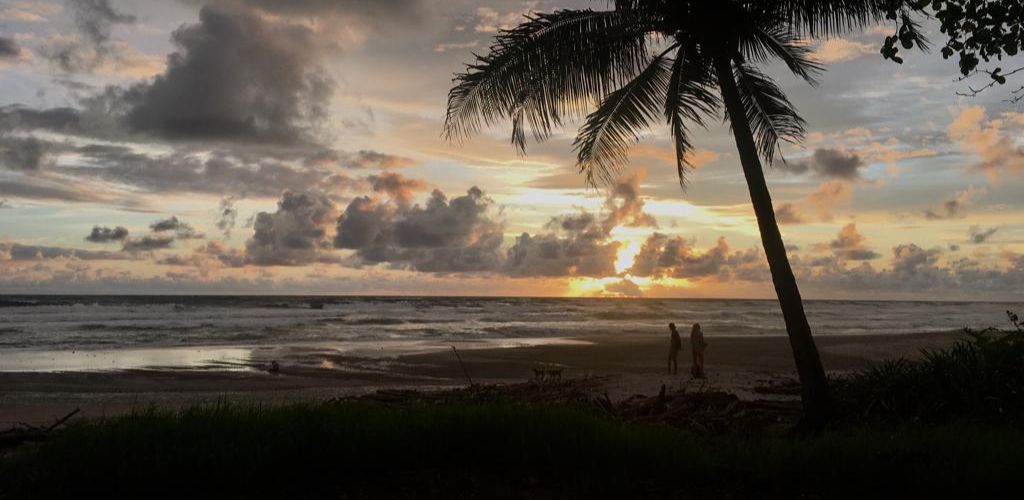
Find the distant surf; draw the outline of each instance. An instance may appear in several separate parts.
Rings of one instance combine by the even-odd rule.
[[[523,341],[562,338],[585,338],[592,335],[636,335],[664,333],[668,321],[684,324],[701,322],[707,336],[782,336],[786,332],[777,303],[771,300],[613,299],[412,297],[120,296],[1,296],[0,301],[0,371],[11,371],[17,353],[101,350],[217,347],[222,348],[301,345],[372,347],[385,352],[389,346],[422,343]],[[806,301],[807,315],[816,335],[912,334],[960,330],[963,326],[980,327],[1002,324],[1007,308],[1024,312],[1023,304],[937,302]]]

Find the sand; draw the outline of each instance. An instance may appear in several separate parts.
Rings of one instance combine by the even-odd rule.
[[[274,375],[259,370],[225,371],[210,367],[203,369],[179,369],[49,373],[0,373],[0,429],[21,422],[36,424],[49,422],[79,407],[83,419],[110,416],[153,405],[170,408],[222,400],[241,403],[274,404],[363,393],[382,388],[440,388],[467,384],[464,372],[451,351],[372,357],[343,356],[326,349],[297,349],[282,358],[282,373]],[[791,394],[767,394],[758,389],[796,379],[788,340],[783,337],[749,337],[709,338],[706,381],[693,380],[688,374],[689,352],[680,353],[680,375],[666,375],[667,336],[631,336],[627,338],[608,336],[572,339],[568,342],[523,347],[459,349],[466,369],[476,383],[517,383],[533,377],[533,367],[561,368],[563,378],[609,376],[604,389],[613,400],[636,394],[655,394],[663,383],[671,388],[727,390],[747,399],[794,398]],[[959,337],[953,333],[907,335],[819,336],[817,341],[826,370],[834,374],[848,373],[885,359],[918,356],[922,349],[949,346]]]

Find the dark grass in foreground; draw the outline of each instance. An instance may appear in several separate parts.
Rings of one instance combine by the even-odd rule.
[[[952,423],[922,427],[884,427],[829,432],[811,437],[699,437],[671,427],[630,424],[577,409],[492,403],[390,407],[350,403],[265,408],[232,406],[198,407],[178,413],[150,411],[99,422],[75,425],[44,443],[22,447],[0,462],[0,498],[361,498],[584,498],[588,497],[761,498],[962,497],[1016,497],[1023,483],[1020,466],[1024,464],[1024,431],[1007,425]]]

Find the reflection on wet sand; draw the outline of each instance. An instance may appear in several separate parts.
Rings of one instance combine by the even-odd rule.
[[[352,370],[347,363],[340,363],[339,359],[372,359],[380,363],[383,358],[443,351],[449,349],[452,344],[427,341],[395,341],[381,342],[312,343],[277,346],[231,346],[173,347],[133,349],[47,350],[19,349],[0,350],[0,372],[86,372],[135,370],[139,369],[170,370],[246,371],[263,370],[274,360],[279,360],[283,366],[298,369]],[[461,349],[497,349],[551,345],[582,345],[588,342],[574,339],[546,338],[528,339],[519,338],[478,340],[453,343]],[[364,371],[364,366],[355,371]]]

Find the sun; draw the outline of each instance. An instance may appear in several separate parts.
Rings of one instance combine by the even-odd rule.
[[[619,242],[619,247],[614,265],[616,273],[620,275],[624,273],[633,266],[637,256],[641,251],[644,242],[651,234],[651,230],[643,229],[631,228],[620,226],[611,230],[611,235],[618,244]]]

